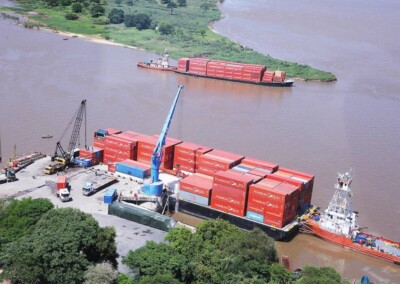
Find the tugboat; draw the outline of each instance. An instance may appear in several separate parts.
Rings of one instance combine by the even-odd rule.
[[[169,63],[169,55],[167,52],[167,50],[165,50],[163,57],[156,60],[150,60],[150,62],[138,62],[137,65],[139,67],[156,70],[165,71],[173,71],[177,70],[177,67],[175,66],[170,66]]]
[[[309,214],[302,220],[302,226],[300,230],[303,233],[309,233],[335,244],[357,252],[400,265],[400,242],[391,241],[382,237],[366,233],[357,224],[356,220],[358,216],[358,212],[352,210],[352,193],[351,189],[352,177],[352,170],[343,174],[338,173],[338,179],[335,185],[336,190],[327,208],[324,212],[319,212],[317,208],[311,209]]]

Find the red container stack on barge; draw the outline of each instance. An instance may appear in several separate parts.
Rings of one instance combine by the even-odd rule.
[[[205,58],[182,58],[178,60],[178,68],[174,71],[180,74],[187,75],[231,81],[246,83],[269,86],[285,87],[289,87],[293,85],[293,80],[287,79],[285,71],[274,71],[266,70],[266,66],[251,64],[245,64],[241,63],[207,59]]]

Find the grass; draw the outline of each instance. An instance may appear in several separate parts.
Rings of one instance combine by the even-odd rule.
[[[187,6],[174,9],[171,16],[171,10],[166,8],[166,4],[161,4],[159,0],[133,0],[133,6],[128,6],[125,0],[118,6],[114,0],[108,0],[108,4],[104,6],[106,10],[106,15],[114,8],[122,9],[127,14],[144,13],[150,15],[154,26],[162,22],[167,22],[174,26],[175,32],[170,35],[163,35],[153,29],[139,31],[135,28],[128,28],[123,24],[116,25],[112,24],[104,25],[105,17],[98,19],[91,18],[88,9],[79,14],[79,19],[75,21],[66,20],[64,16],[71,11],[71,7],[59,7],[49,8],[44,6],[42,0],[19,0],[20,8],[14,8],[13,10],[26,15],[26,11],[35,11],[40,14],[36,16],[29,16],[32,20],[53,29],[91,36],[96,35],[104,38],[111,39],[115,42],[138,47],[161,55],[167,47],[171,58],[190,57],[204,57],[229,61],[266,65],[269,70],[284,70],[289,77],[301,78],[305,80],[331,81],[336,80],[335,74],[314,69],[310,66],[279,60],[242,46],[208,29],[208,24],[221,18],[221,13],[215,0],[187,0]]]

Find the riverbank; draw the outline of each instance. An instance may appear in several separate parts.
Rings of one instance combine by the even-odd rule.
[[[104,40],[130,47],[135,47],[159,54],[163,53],[166,47],[171,57],[176,59],[182,57],[204,57],[215,59],[238,62],[265,65],[271,70],[285,70],[288,76],[306,80],[315,80],[327,82],[336,81],[336,76],[331,73],[314,69],[309,66],[280,60],[262,54],[240,44],[232,41],[214,31],[210,24],[221,19],[222,15],[218,3],[208,0],[206,8],[202,1],[194,0],[184,7],[178,7],[172,10],[166,8],[166,5],[139,0],[132,4],[128,1],[118,4],[111,2],[104,6],[105,10],[104,16],[92,18],[89,12],[89,8],[84,12],[77,14],[78,20],[66,20],[65,15],[71,12],[71,7],[57,7],[53,9],[49,9],[35,0],[20,2],[21,8],[0,8],[2,10],[12,10],[28,19],[27,27],[36,27],[71,33],[75,35]],[[110,24],[106,15],[113,9],[118,9],[124,11],[126,15],[133,15],[127,13],[133,13],[131,7],[135,8],[135,15],[142,14],[151,15],[151,24],[149,29],[139,30],[133,27],[128,27],[124,24]],[[162,33],[157,29],[163,24],[167,24],[173,29],[169,34]],[[33,10],[37,13],[29,13]]]

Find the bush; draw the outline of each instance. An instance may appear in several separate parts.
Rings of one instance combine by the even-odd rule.
[[[66,19],[69,20],[76,20],[80,17],[76,14],[72,13],[67,13],[65,16]]]
[[[83,8],[83,5],[81,3],[77,2],[78,3],[73,3],[71,7],[73,13],[81,13]]]
[[[115,0],[115,2],[117,5],[121,5],[122,4],[122,0]]]
[[[128,0],[127,2],[126,0],[126,4],[129,6],[133,6],[133,1],[132,0]]]
[[[104,15],[105,11],[104,7],[100,5],[94,5],[93,7],[92,5],[91,11],[90,9],[91,15],[93,18],[97,18],[103,15]]]
[[[110,18],[110,23],[115,24],[119,24],[124,22],[124,11],[120,9],[113,8],[109,14],[108,15],[109,20]]]
[[[158,29],[161,34],[165,35],[172,34],[174,32],[174,28],[171,24],[164,22],[163,22],[159,24]]]

